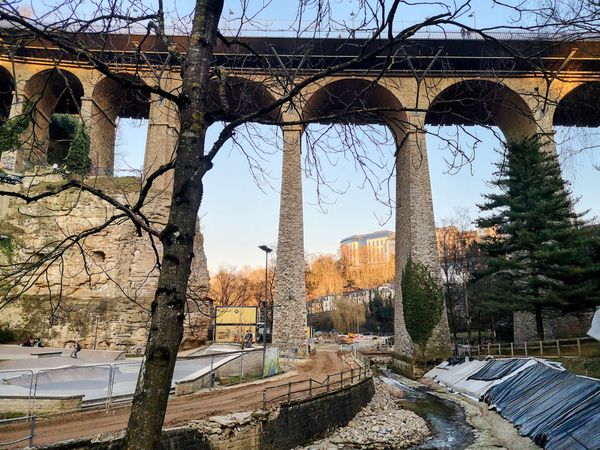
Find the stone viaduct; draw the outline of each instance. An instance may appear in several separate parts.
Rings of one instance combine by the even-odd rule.
[[[306,351],[305,325],[304,238],[302,191],[302,134],[308,123],[378,124],[388,126],[396,140],[396,287],[395,350],[409,356],[414,348],[404,323],[400,283],[403,268],[409,256],[423,262],[438,274],[437,253],[425,134],[425,126],[465,125],[497,126],[507,140],[539,134],[552,149],[555,126],[600,126],[600,42],[561,42],[514,36],[496,43],[449,33],[444,39],[412,39],[387,54],[360,63],[309,85],[294,102],[268,112],[260,121],[281,127],[283,154],[274,318],[274,345]],[[95,174],[111,174],[114,167],[115,132],[119,117],[148,119],[144,175],[170,159],[176,150],[178,127],[177,109],[167,100],[132,92],[72,56],[63,54],[45,42],[30,42],[11,54],[0,54],[0,117],[2,121],[21,112],[26,99],[35,100],[32,146],[2,156],[4,167],[20,172],[34,165],[51,163],[49,124],[53,113],[79,114],[91,131],[91,154]],[[356,56],[363,42],[338,39],[245,38],[257,53],[251,54],[243,46],[218,47],[214,53],[221,80],[215,82],[211,102],[217,120],[227,120],[265,106],[286,92],[293,82]],[[168,53],[157,40],[115,34],[104,38],[102,46],[89,37],[93,51],[114,52],[114,67],[131,77],[178,91],[180,83],[178,68],[168,64]],[[432,356],[448,352],[449,332],[445,309],[427,347]],[[144,58],[160,67],[160,74],[139,63],[133,56],[142,44]],[[161,176],[161,186],[169,188],[169,175]],[[184,48],[186,37],[173,38]]]

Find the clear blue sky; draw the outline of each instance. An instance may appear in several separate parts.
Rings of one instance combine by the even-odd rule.
[[[246,160],[237,149],[227,145],[216,158],[214,167],[205,177],[205,194],[200,213],[210,271],[223,267],[259,266],[264,263],[263,256],[257,246],[261,244],[275,245],[277,240],[281,153],[273,147],[273,154],[266,157],[263,167],[271,177],[271,185],[258,186]],[[341,159],[336,167],[328,166],[326,172],[334,187],[345,193],[336,194],[330,190],[326,191],[328,205],[318,206],[315,182],[308,178],[304,182],[305,248],[307,253],[336,253],[341,239],[349,235],[374,231],[380,229],[394,229],[393,218],[384,224],[380,224],[389,216],[389,208],[376,200],[372,188],[364,186],[362,174],[357,173],[352,163]],[[481,193],[490,191],[486,183],[492,178],[493,164],[499,156],[493,149],[500,147],[493,133],[480,127],[471,129],[485,142],[479,145],[472,165],[463,167],[457,174],[447,174],[449,152],[444,142],[429,135],[427,141],[435,217],[438,223],[453,216],[456,208],[468,208],[473,218],[477,215],[476,204],[481,201]],[[600,164],[600,153],[588,151],[568,160],[563,166],[564,177],[570,181],[575,196],[580,198],[577,210],[591,210],[589,216],[600,216],[600,199],[597,189],[600,173],[592,166]],[[121,150],[127,149],[127,158],[132,166],[141,167],[145,127],[133,127],[123,134]],[[216,136],[216,126],[209,130],[209,141]]]
[[[262,266],[264,254],[256,247],[261,244],[276,245],[277,238],[281,153],[274,147],[263,147],[266,153],[262,164],[270,177],[271,186],[258,187],[249,169],[247,162],[237,149],[225,146],[216,159],[214,168],[205,176],[205,195],[200,213],[209,267],[212,272],[221,267]],[[369,232],[384,228],[394,230],[393,218],[386,223],[381,224],[389,214],[388,207],[377,202],[371,189],[363,186],[363,179],[356,171],[352,162],[341,159],[327,169],[328,178],[342,194],[327,193],[328,203],[324,208],[318,207],[315,183],[307,179],[304,184],[305,216],[305,248],[307,253],[336,253],[341,239],[352,234]],[[435,216],[438,222],[453,215],[455,208],[469,208],[474,219],[477,212],[476,203],[481,202],[481,193],[489,190],[485,183],[491,176],[497,155],[493,149],[499,145],[488,129],[473,129],[485,143],[479,145],[473,165],[451,175],[446,173],[448,167],[444,160],[450,156],[443,142],[431,136],[427,139]],[[600,174],[592,165],[600,163],[600,154],[589,151],[563,164],[564,175],[571,183],[575,195],[580,198],[578,210],[591,209],[591,216],[600,215],[600,199],[596,188]],[[132,126],[132,121],[123,121],[119,133],[119,151],[130,167],[142,167],[145,126]],[[510,24],[517,18],[513,12],[498,6],[493,8],[490,0],[473,1],[475,17],[467,17],[470,12],[463,14],[465,23],[481,27]],[[252,8],[266,7],[259,17],[263,19],[273,19],[272,27],[277,28],[296,15],[290,6],[297,3],[279,0],[268,1],[250,1]],[[404,24],[413,23],[440,11],[436,6],[402,6],[397,16]],[[334,1],[332,15],[335,19],[349,21],[356,2]],[[240,0],[225,1],[224,15],[235,19],[241,10]],[[178,13],[189,13],[194,2],[190,0],[177,0]],[[210,129],[208,141],[212,141],[217,133],[216,126]]]

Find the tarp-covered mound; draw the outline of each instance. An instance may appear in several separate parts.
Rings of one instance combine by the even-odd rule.
[[[534,359],[525,358],[523,359],[497,360],[482,361],[476,360],[466,361],[460,364],[455,365],[441,364],[427,373],[424,377],[433,379],[453,390],[461,393],[478,400],[493,386],[513,376],[521,370],[536,363]],[[506,362],[513,362],[507,365]]]
[[[434,379],[453,390],[484,401],[488,403],[516,426],[521,434],[529,437],[544,448],[552,450],[579,450],[600,449],[600,380],[573,375],[560,366],[541,359],[529,358],[510,358],[485,361],[472,360],[455,365],[441,364],[427,373],[425,377]]]
[[[505,360],[491,360],[481,369],[469,377],[469,379],[476,380],[488,381],[500,379],[514,372],[529,362],[529,359],[507,359]]]
[[[490,388],[484,396],[484,400],[499,411],[502,416],[506,418],[519,428],[521,434],[529,437],[539,444],[548,449],[600,449],[600,427],[598,427],[598,413],[600,409],[600,381],[574,375],[564,370],[559,370],[543,363],[539,363],[527,368],[511,378]],[[582,429],[590,431],[585,433]]]

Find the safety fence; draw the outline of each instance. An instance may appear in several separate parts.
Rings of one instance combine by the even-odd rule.
[[[366,367],[359,367],[328,375],[323,380],[318,380],[311,378],[290,382],[268,387],[263,390],[263,409],[280,404],[288,404],[294,401],[313,398],[319,395],[338,391],[346,387],[356,384],[361,381],[372,376],[370,370]]]
[[[100,364],[51,368],[34,371],[29,369],[0,370],[0,448],[5,448],[27,441],[32,446],[35,434],[35,426],[36,416],[75,411],[85,409],[104,409],[108,412],[116,405],[129,403],[133,396],[142,361],[132,362],[117,362],[109,364]],[[185,395],[203,388],[212,388],[218,383],[222,385],[229,385],[241,383],[263,376],[263,353],[261,348],[249,350],[196,355],[179,358],[176,364],[171,391],[173,395]],[[4,439],[2,429],[23,422],[31,422],[29,434],[10,439]],[[265,373],[270,376],[279,372],[279,355],[276,348],[268,348],[266,354],[266,362],[268,368],[277,370]]]
[[[524,356],[528,357],[535,356],[546,358],[576,357],[581,358],[600,356],[600,342],[590,337],[549,340],[517,343],[513,342],[507,343],[490,343],[483,345],[473,345],[475,346],[462,345],[458,346],[460,353],[475,356],[484,356],[488,355],[512,357],[513,356]]]

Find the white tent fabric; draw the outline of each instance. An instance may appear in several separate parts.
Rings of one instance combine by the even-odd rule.
[[[600,341],[600,309],[598,309],[593,317],[590,330],[587,333],[588,335],[597,340]]]

